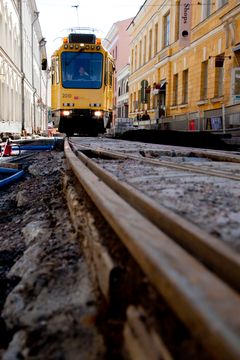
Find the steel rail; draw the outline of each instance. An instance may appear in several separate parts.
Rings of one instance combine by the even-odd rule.
[[[66,158],[74,173],[96,206],[130,252],[138,264],[147,275],[153,285],[165,299],[169,305],[195,336],[205,347],[210,353],[218,359],[240,359],[240,317],[238,316],[240,307],[240,299],[239,295],[177,244],[125,201],[121,198],[83,164],[71,150],[69,143],[65,140],[64,147]]]
[[[157,144],[153,144],[151,145],[163,146],[163,149],[161,147],[160,150],[167,150],[167,151],[172,150],[176,151],[176,153],[181,152],[181,154],[185,152],[187,153],[191,153],[199,157],[206,158],[217,161],[222,161],[229,162],[240,163],[240,152],[234,153],[230,153],[226,151],[219,150],[205,149],[194,148],[188,147],[178,146],[174,146]],[[128,140],[117,140],[115,141],[120,141],[123,143]],[[70,139],[71,143],[74,143],[73,138]]]
[[[212,159],[212,160],[229,162],[240,163],[240,155],[236,154],[231,154],[218,151],[215,152],[211,150],[207,150],[203,151],[203,150],[194,149],[193,153],[201,157],[206,158]]]
[[[151,164],[175,169],[179,170],[188,171],[196,173],[198,173],[210,176],[215,176],[223,178],[232,179],[230,180],[240,181],[240,176],[230,174],[226,172],[224,172],[208,169],[200,169],[190,165],[186,165],[174,164],[165,160],[161,160],[161,161],[154,159],[145,158],[130,154],[125,155],[117,151],[112,151],[106,150],[99,148],[92,149],[92,148],[82,145],[76,144],[76,146],[86,150],[89,150],[98,155],[99,155],[111,158],[120,159],[130,159],[139,161],[143,161]]]
[[[226,281],[231,286],[240,292],[240,256],[219,240],[185,219],[163,206],[162,206],[149,197],[125,182],[121,181],[115,176],[104,169],[84,154],[85,153],[78,152],[76,154],[85,165],[90,169],[118,194],[157,226],[161,230],[176,241],[187,250],[196,256],[210,269]]]

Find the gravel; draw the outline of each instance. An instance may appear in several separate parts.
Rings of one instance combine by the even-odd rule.
[[[36,153],[25,161],[23,167],[26,173],[24,178],[1,190],[0,207],[0,222],[1,226],[0,241],[0,285],[1,289],[0,300],[0,356],[3,360],[24,359],[102,359],[105,355],[105,349],[104,340],[97,327],[97,319],[98,315],[96,293],[90,278],[78,239],[72,225],[62,189],[62,179],[65,169],[64,154],[60,151],[47,151]]]

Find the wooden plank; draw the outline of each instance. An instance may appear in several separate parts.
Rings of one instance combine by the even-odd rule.
[[[215,273],[226,281],[235,289],[240,292],[240,256],[218,239],[205,232],[195,225],[166,208],[157,203],[153,200],[128,184],[120,181],[113,175],[102,168],[97,164],[82,153],[78,153],[78,156],[87,166],[90,169],[118,194],[122,196],[125,200],[155,224],[156,226],[178,242],[183,247],[200,258],[202,262],[206,265]]]
[[[4,168],[17,169],[22,169],[22,164],[12,163],[0,162],[0,167]]]
[[[219,359],[240,359],[240,296],[208,270],[145,218],[122,199],[108,187],[82,163],[78,159],[71,149],[66,139],[64,147],[66,157],[75,175],[92,199],[94,203],[122,241],[158,291],[195,336],[208,350],[211,354]]]
[[[145,324],[142,320],[143,318],[147,319],[147,316],[142,308],[137,308],[133,306],[129,306],[127,310],[127,321],[124,327],[124,338],[125,346],[127,350],[128,354],[132,360],[173,360],[173,359],[167,348],[161,338],[154,330]]]

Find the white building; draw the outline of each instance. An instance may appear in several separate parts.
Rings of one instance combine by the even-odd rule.
[[[38,17],[39,13],[36,5],[35,0],[0,0],[0,133],[11,133],[20,134],[25,130],[28,134],[37,133],[41,133],[47,131],[47,91],[48,73],[46,61],[46,50],[45,46],[46,42],[42,35]]]

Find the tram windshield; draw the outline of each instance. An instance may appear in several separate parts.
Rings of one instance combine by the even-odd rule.
[[[72,88],[93,89],[97,89],[101,88],[102,84],[103,55],[101,53],[87,52],[63,52],[61,57],[62,61],[62,86],[65,88]]]

